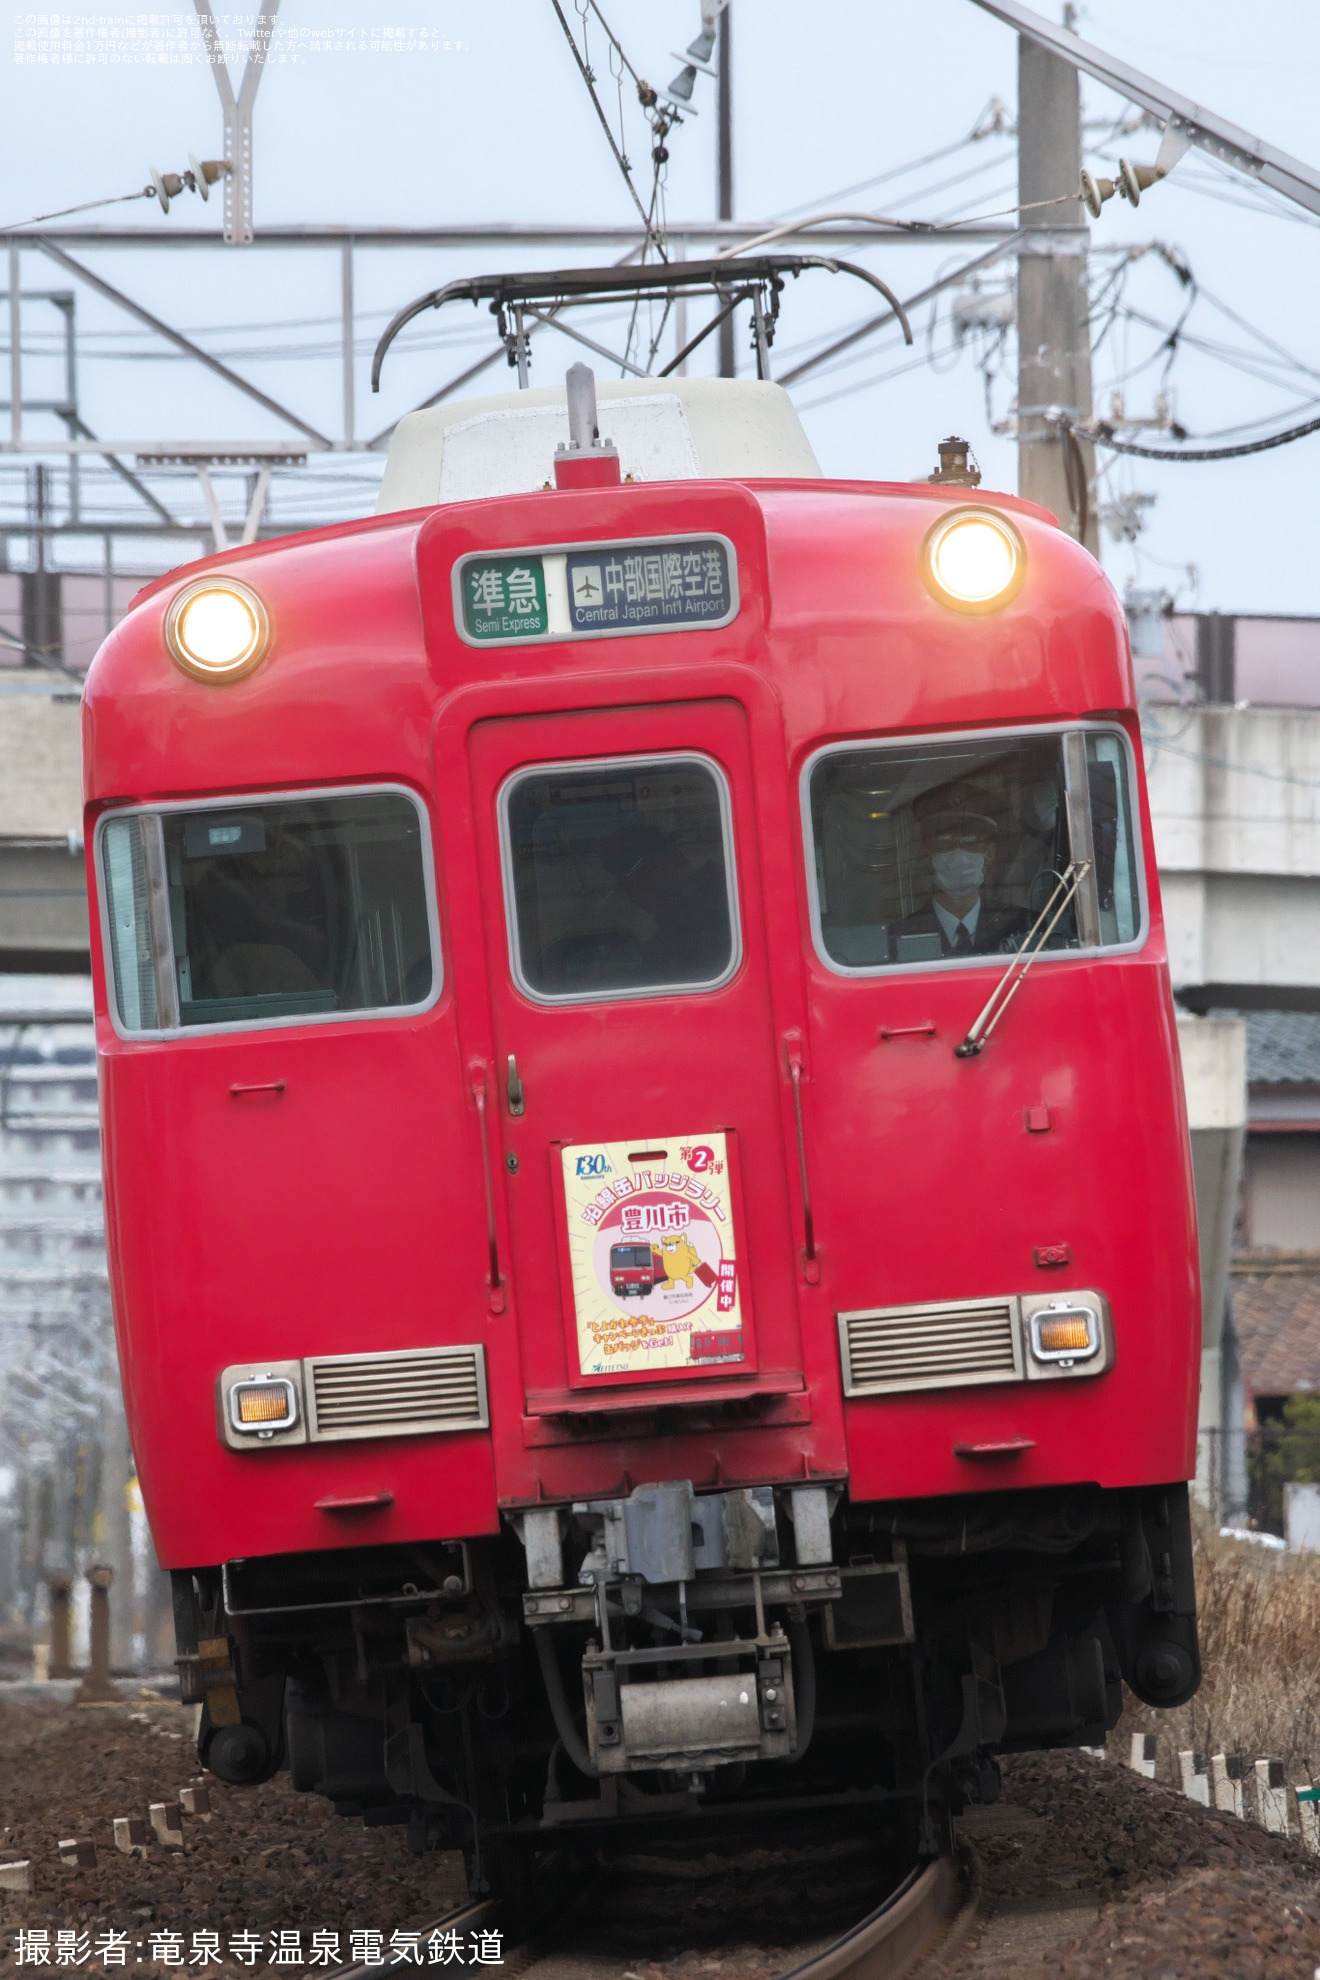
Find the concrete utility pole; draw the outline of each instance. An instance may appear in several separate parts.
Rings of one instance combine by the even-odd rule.
[[[1082,159],[1079,78],[1075,67],[1025,35],[1019,37],[1019,219],[1027,235],[1018,256],[1018,389],[1019,493],[1047,508],[1094,553],[1098,552],[1094,448],[1060,429],[1059,415],[1086,421],[1093,415],[1085,232],[1081,198],[1063,205],[1033,206],[1079,186]],[[1076,247],[1060,245],[1057,229],[1077,227]]]
[[[718,218],[725,221],[733,218],[732,104],[730,6],[726,3],[719,17],[717,179]],[[735,377],[734,319],[730,315],[719,327],[718,338],[719,376],[727,378]]]

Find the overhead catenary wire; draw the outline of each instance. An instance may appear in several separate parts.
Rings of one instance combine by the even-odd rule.
[[[139,190],[125,194],[86,202],[9,224],[0,228],[0,234],[10,234],[47,221],[116,204],[157,197],[154,185],[149,185]]]
[[[579,11],[584,12],[587,6],[595,16],[623,66],[639,89],[645,87],[644,81],[628,57],[625,49],[619,38],[610,27],[597,0],[585,0],[585,7],[580,5]]]
[[[798,203],[771,216],[777,221],[812,211],[922,169],[988,138],[1012,135],[1012,128],[1007,121],[1004,106],[999,98],[992,96],[973,128],[967,135],[919,157],[862,180]]]
[[[550,0],[560,24],[623,179],[643,225],[648,242],[653,244],[663,260],[668,258],[663,241],[653,224],[633,182],[631,165],[618,145],[596,91],[594,75],[579,48],[559,0]]]
[[[1173,332],[1151,319],[1143,319],[1139,313],[1124,310],[1121,315],[1111,315],[1110,322],[1127,321],[1149,323],[1149,327],[1162,333],[1164,341],[1144,364],[1164,362],[1167,367],[1175,354],[1172,343],[1179,347],[1185,342],[1191,349],[1204,349],[1207,354],[1235,367],[1247,375],[1260,377],[1263,383],[1267,380],[1271,361],[1262,353],[1254,360],[1262,367],[1258,373],[1252,370],[1252,353],[1238,352],[1227,346],[1216,347],[1210,340],[1198,340],[1191,334],[1182,332],[1179,325]],[[1294,424],[1282,433],[1265,436],[1238,446],[1191,449],[1182,447],[1144,448],[1122,441],[1111,449],[1115,453],[1131,453],[1141,458],[1194,459],[1219,459],[1232,458],[1234,454],[1260,451],[1286,444],[1316,429],[1309,422],[1298,425]],[[859,220],[869,220],[879,224],[889,223],[909,233],[956,236],[959,230],[981,218],[994,219],[1000,215],[963,216],[945,221],[915,221],[902,218],[895,212],[887,216],[877,215],[858,216]],[[614,137],[589,79],[588,86],[600,118],[610,140],[616,159],[621,166],[635,204],[644,221],[648,244],[656,236],[655,201],[653,196],[650,213],[646,212],[636,186],[629,175],[632,171],[625,154],[626,148],[614,144]],[[905,165],[892,167],[889,171],[857,184],[861,188],[912,173],[945,157],[951,157],[977,141],[977,133],[958,140]],[[328,339],[323,351],[309,344],[281,349],[275,344],[263,352],[255,349],[227,352],[227,356],[255,359],[267,356],[273,361],[287,361],[295,355],[302,357],[323,355],[328,359],[342,348],[337,341],[332,345]],[[961,179],[986,171],[1003,162],[1003,154],[995,146],[996,155],[977,165],[973,174],[960,174],[954,179],[904,195],[894,203],[900,208],[916,199],[928,198],[948,184],[957,184]],[[589,5],[594,20],[599,22],[627,73],[637,81],[637,73],[612,32],[596,0],[585,0],[578,8],[584,19]],[[1260,332],[1261,343],[1277,352],[1277,367],[1281,374],[1291,368],[1304,375],[1316,376],[1310,369]],[[884,372],[879,376],[857,382],[840,393],[827,394],[827,399],[844,396],[849,392],[867,389],[913,368],[910,363],[903,363],[895,370]],[[554,0],[557,15],[573,47],[586,80],[589,76],[589,62],[584,66],[579,49],[559,0]],[[937,340],[934,345],[935,354],[942,358],[946,355],[956,356],[959,343],[946,344]],[[1251,335],[1258,334],[1225,305],[1225,313]],[[1075,198],[1075,194],[1065,193],[1055,200],[1038,202],[1041,206],[1063,204]],[[415,348],[419,352],[431,347],[431,340],[418,338]],[[131,199],[151,196],[152,188],[144,188],[142,193],[122,196]],[[748,242],[729,252],[731,256],[747,250],[754,243]],[[469,334],[454,338],[454,344],[469,343],[473,340]],[[1003,214],[1014,214],[1022,210],[1015,206],[1003,209]],[[87,206],[108,205],[115,201],[88,202]],[[449,339],[441,334],[435,340],[436,344],[448,343]],[[849,356],[844,363],[861,362],[861,353],[856,358]],[[794,224],[798,226],[816,224],[809,218]],[[85,210],[79,207],[61,210],[68,213]],[[61,216],[52,214],[39,217],[48,220]],[[762,235],[757,244],[775,236]],[[793,227],[784,227],[783,232],[795,231]],[[643,353],[649,338],[644,338],[642,348]],[[664,327],[662,319],[656,342]],[[819,405],[827,400],[818,400],[810,403]],[[598,48],[587,52],[598,55]],[[365,312],[373,316],[383,312]],[[25,222],[19,224],[30,225],[35,222]],[[332,323],[334,318],[322,319]],[[854,189],[847,188],[844,195]],[[1217,304],[1217,299],[1207,299]]]
[[[1115,321],[1138,322],[1160,332],[1161,340],[1156,349],[1127,368],[1111,381],[1115,387],[1162,360],[1167,371],[1183,344],[1254,378],[1273,385],[1283,381],[1278,374],[1291,371],[1300,383],[1318,374],[1216,297],[1204,293],[1178,252],[1154,241],[1136,250],[1122,249],[1123,265],[1107,275],[1087,314],[1091,323],[1108,305],[1109,315],[1092,348],[1098,350]],[[1187,305],[1172,326],[1120,302],[1121,285],[1130,263],[1151,252],[1157,253],[1190,292]],[[1206,301],[1223,312],[1250,336],[1257,338],[1264,348],[1258,354],[1195,335],[1184,327],[1192,304],[1203,295]],[[803,412],[882,384],[912,368],[905,364],[854,382],[802,405]],[[838,351],[839,357],[821,372],[822,377],[859,362],[865,353],[844,353],[837,342],[807,361],[813,371]],[[931,357],[957,356],[958,342],[932,347]],[[866,334],[867,326],[863,323],[843,341],[853,341]],[[1188,458],[1186,450],[1168,450],[1168,458]],[[796,376],[802,367],[785,375],[786,384]],[[1308,398],[1297,410],[1305,410],[1312,401]],[[1002,252],[1010,252],[1012,243],[1007,241]],[[1271,445],[1284,443],[1272,438]]]
[[[994,213],[938,221],[912,220],[892,215],[841,209],[812,214],[796,221],[786,222],[721,251],[712,259],[724,261],[765,246],[775,241],[820,225],[846,223],[891,227],[906,232],[922,235],[956,234],[962,227],[1027,211],[1075,202],[1079,196],[1072,192],[1045,200],[1030,202]]]
[[[936,196],[972,179],[979,178],[990,172],[1002,167],[1005,162],[1003,154],[984,157],[967,170],[935,183],[915,188],[909,192],[900,194],[894,204],[899,207]]]
[[[1202,751],[1179,747],[1175,741],[1166,740],[1143,723],[1142,740],[1154,754],[1161,752],[1198,763],[1203,767],[1306,790],[1314,794],[1320,794],[1320,784],[1312,777],[1300,776],[1284,771],[1274,771],[1262,765],[1238,762]],[[1174,703],[1183,714],[1193,713],[1200,704]],[[1177,733],[1185,733],[1186,724],[1182,724]],[[1165,706],[1161,701],[1155,706]]]
[[[910,359],[868,379],[845,386],[835,391],[801,404],[800,410],[804,412],[821,408],[860,391],[923,368],[929,361],[929,354]],[[935,354],[940,358],[953,354],[957,349],[956,342],[950,342],[937,350]]]

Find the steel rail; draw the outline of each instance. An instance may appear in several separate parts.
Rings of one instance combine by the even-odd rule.
[[[422,1946],[434,1932],[456,1930],[462,1932],[479,1928],[491,1929],[498,1917],[499,1907],[493,1899],[481,1899],[443,1915],[420,1928],[417,1935]],[[381,1960],[341,1967],[336,1970],[335,1980],[377,1980],[382,1972],[417,1964],[406,1950],[396,1948],[383,1953]]]
[[[961,1923],[969,1923],[974,1910],[974,1880],[952,1856],[946,1855],[913,1867],[880,1904],[830,1944],[779,1976],[777,1980],[902,1980]],[[498,1929],[504,1910],[497,1900],[483,1899],[449,1913],[421,1928],[417,1936],[423,1945],[434,1931]],[[543,1929],[547,1944],[539,1946],[541,1935],[534,1927],[526,1939],[509,1946],[521,1970],[533,1966],[542,1957],[564,1949],[563,1940],[568,1921],[560,1920]],[[397,1949],[375,1963],[339,1968],[335,1980],[374,1980],[383,1970],[398,1969],[410,1963],[409,1952]],[[581,1897],[570,1909],[570,1918],[580,1907]]]
[[[968,1902],[968,1893],[958,1865],[951,1856],[942,1856],[913,1869],[893,1893],[848,1932],[808,1960],[781,1976],[780,1980],[864,1980],[901,1980],[940,1943]]]

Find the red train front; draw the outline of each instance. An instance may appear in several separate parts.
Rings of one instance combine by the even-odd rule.
[[[969,488],[813,480],[789,403],[770,385],[648,381],[601,394],[605,430],[665,395],[696,438],[688,479],[621,479],[613,451],[583,438],[526,493],[443,500],[445,467],[423,506],[215,558],[153,585],[97,657],[86,691],[87,822],[100,935],[96,963],[112,1277],[134,1446],[160,1560],[173,1570],[185,1695],[203,1702],[201,1754],[224,1779],[255,1782],[282,1766],[342,1809],[468,1849],[478,1882],[510,1881],[531,1851],[636,1825],[782,1823],[805,1805],[938,1835],[947,1809],[993,1790],[995,1751],[1102,1739],[1126,1683],[1151,1703],[1179,1703],[1198,1681],[1187,1506],[1199,1337],[1192,1197],[1173,1018],[1123,616],[1099,567],[1040,510]],[[394,486],[442,439],[422,422]]]

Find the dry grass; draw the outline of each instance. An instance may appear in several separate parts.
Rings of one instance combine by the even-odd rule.
[[[1281,1759],[1292,1782],[1320,1772],[1320,1557],[1277,1553],[1246,1543],[1221,1539],[1208,1522],[1199,1522],[1196,1537],[1196,1569],[1203,1680],[1199,1693],[1185,1706],[1171,1712],[1155,1712],[1129,1697],[1123,1717],[1111,1740],[1118,1758],[1126,1759],[1131,1732],[1155,1732],[1161,1736],[1161,1777],[1175,1778],[1178,1749]]]

